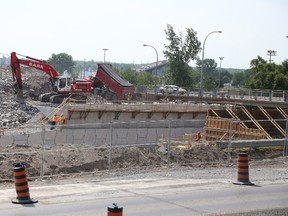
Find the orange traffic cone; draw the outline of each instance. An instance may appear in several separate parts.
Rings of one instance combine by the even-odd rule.
[[[25,167],[22,163],[17,163],[13,165],[14,175],[17,198],[12,200],[12,203],[17,204],[27,204],[36,203],[39,201],[30,198],[29,188],[28,186],[26,174]]]
[[[248,155],[249,154],[241,152],[243,153],[238,153],[238,163],[237,161],[238,167],[238,171],[237,182],[232,183],[234,184],[243,185],[254,185],[254,183],[250,182],[249,179],[249,168],[248,159]]]
[[[120,209],[115,202],[114,204],[113,202],[114,207],[111,207],[113,208],[108,207],[108,212],[107,216],[122,216],[123,210],[122,206]]]

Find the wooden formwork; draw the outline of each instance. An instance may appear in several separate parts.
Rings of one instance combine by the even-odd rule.
[[[266,138],[265,133],[265,131],[259,129],[249,128],[245,128],[241,125],[241,121],[236,121],[231,119],[218,117],[208,116],[206,118],[206,123],[204,128],[206,135],[206,140],[208,141],[223,140],[230,140],[228,139],[237,140],[260,139],[264,139]]]

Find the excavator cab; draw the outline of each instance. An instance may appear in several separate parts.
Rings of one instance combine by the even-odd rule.
[[[53,86],[53,91],[60,93],[70,92],[71,90],[71,77],[65,76],[60,76],[55,82]]]

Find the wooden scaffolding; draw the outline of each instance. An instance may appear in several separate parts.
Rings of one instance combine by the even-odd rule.
[[[206,121],[205,127],[204,128],[206,135],[206,140],[209,141],[230,140],[228,139],[235,140],[242,140],[257,139],[255,140],[262,139],[267,139],[266,135],[264,131],[260,129],[248,128],[244,127],[242,122],[238,120],[225,118],[209,116],[207,116]]]

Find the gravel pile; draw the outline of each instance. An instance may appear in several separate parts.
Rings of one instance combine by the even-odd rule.
[[[49,91],[49,83],[46,77],[41,74],[32,70],[23,69],[23,95],[25,99],[25,102],[17,99],[17,95],[15,91],[14,84],[12,78],[12,74],[8,65],[6,68],[1,67],[0,70],[1,77],[0,82],[0,127],[8,129],[11,128],[15,128],[23,125],[39,112],[39,110],[27,101],[37,100],[38,96],[43,93]]]

